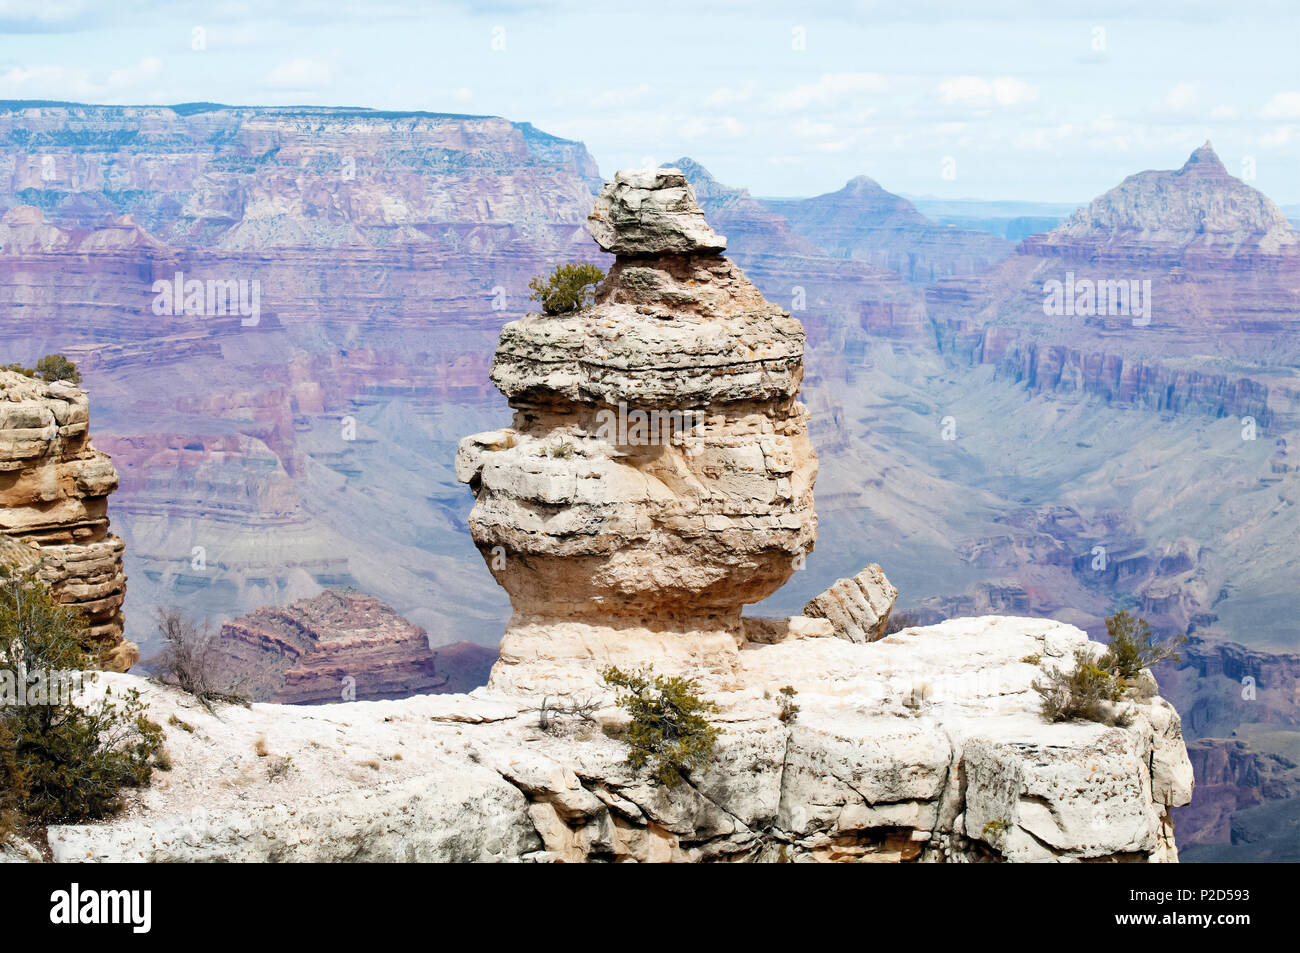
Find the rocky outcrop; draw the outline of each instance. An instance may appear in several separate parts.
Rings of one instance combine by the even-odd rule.
[[[126,672],[139,658],[136,646],[124,638],[122,606],[126,587],[122,540],[109,532],[108,497],[117,487],[118,475],[108,455],[93,448],[89,438],[89,399],[83,390],[67,382],[48,383],[10,371],[0,371],[0,533],[26,546],[36,562],[11,545],[5,563],[35,570],[60,602],[79,612],[87,624],[86,635],[104,669]]]
[[[1043,245],[1064,244],[1080,241],[1092,244],[1137,243],[1149,246],[1172,245],[1184,249],[1194,245],[1238,247],[1251,245],[1264,253],[1276,253],[1285,247],[1300,244],[1300,234],[1289,224],[1280,208],[1263,194],[1228,173],[1209,141],[1193,151],[1182,167],[1174,171],[1148,171],[1129,176],[1125,181],[1079,210],[1041,240]]]
[[[836,636],[852,642],[871,642],[883,638],[898,591],[889,581],[878,564],[871,564],[854,577],[839,580],[823,593],[808,602],[803,611],[803,616],[830,620]]]
[[[1300,797],[1300,767],[1280,754],[1253,751],[1247,743],[1237,739],[1204,738],[1188,743],[1188,753],[1196,780],[1196,790],[1191,802],[1177,811],[1179,839],[1184,846],[1198,844],[1226,844],[1232,841],[1234,815],[1238,812],[1264,803]]]
[[[976,275],[1006,258],[1014,248],[1012,242],[988,232],[940,225],[919,212],[911,202],[889,192],[867,176],[857,176],[838,191],[806,199],[765,199],[763,205],[787,219],[797,233],[833,257],[867,261],[874,267],[895,272],[908,282],[924,286],[945,277]]]
[[[1099,197],[1050,232],[1026,239],[1009,259],[979,279],[947,278],[926,290],[927,306],[942,350],[959,359],[990,365],[1034,391],[1097,396],[1107,401],[1154,410],[1254,418],[1261,426],[1294,425],[1300,418],[1292,368],[1300,357],[1294,290],[1300,270],[1300,236],[1271,199],[1227,172],[1207,141],[1179,169],[1138,173]]]
[[[242,691],[256,700],[292,704],[397,698],[434,691],[464,692],[484,683],[495,652],[463,642],[443,649],[460,662],[450,670],[440,664],[440,653],[430,650],[427,633],[373,597],[353,591],[327,590],[319,595],[281,607],[266,607],[222,625],[216,648],[222,669],[230,674]],[[477,655],[477,664],[468,664],[470,655]]]
[[[158,723],[182,722],[191,730],[169,727],[167,742],[173,768],[133,798],[125,814],[106,823],[51,827],[48,844],[58,861],[487,861],[649,861],[780,860],[807,862],[1170,861],[1177,858],[1167,808],[1188,801],[1193,782],[1175,711],[1155,695],[1133,704],[1131,727],[1044,723],[1031,684],[1045,666],[1070,665],[1075,648],[1090,644],[1082,631],[1049,620],[992,618],[954,620],[861,644],[821,636],[748,647],[734,676],[702,675],[704,694],[720,706],[721,739],[714,764],[665,789],[626,765],[626,746],[610,734],[623,720],[607,692],[596,694],[596,721],[538,726],[539,697],[481,689],[469,695],[428,695],[393,701],[302,707],[223,707],[213,714],[184,694],[129,676],[104,676],[103,686],[140,687]],[[787,684],[797,691],[798,715],[782,721],[776,697]]]
[[[649,654],[670,664],[736,671],[742,607],[774,592],[812,548],[817,527],[811,499],[817,464],[806,430],[806,412],[796,398],[802,380],[803,332],[798,320],[763,298],[737,267],[718,253],[726,243],[709,228],[683,175],[674,169],[619,173],[598,198],[590,222],[592,235],[617,258],[590,307],[569,314],[531,315],[504,327],[491,376],[516,411],[512,427],[464,439],[457,454],[457,477],[475,492],[470,530],[496,580],[508,591],[514,610],[492,678],[497,687],[569,678],[583,662],[633,660]]]

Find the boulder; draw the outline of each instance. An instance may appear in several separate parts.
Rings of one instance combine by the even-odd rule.
[[[804,616],[829,619],[837,637],[853,642],[873,642],[883,637],[898,591],[889,581],[878,564],[871,564],[855,576],[838,580],[828,589],[807,603],[804,609]]]

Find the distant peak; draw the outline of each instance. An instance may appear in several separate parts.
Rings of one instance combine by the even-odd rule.
[[[693,184],[703,180],[714,181],[713,177],[707,169],[695,160],[689,157],[683,156],[677,160],[661,165],[660,168],[665,169],[674,168],[684,173]]]
[[[855,192],[882,190],[878,182],[866,175],[858,175],[848,181],[845,187],[847,190]]]
[[[1207,140],[1202,146],[1193,151],[1180,171],[1182,173],[1195,172],[1199,173],[1228,174],[1226,169],[1214,150],[1211,142]]]

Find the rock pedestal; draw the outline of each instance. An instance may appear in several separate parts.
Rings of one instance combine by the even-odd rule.
[[[0,531],[38,558],[33,562],[13,556],[2,561],[15,567],[34,568],[60,601],[81,613],[87,623],[87,639],[98,652],[100,664],[110,671],[127,671],[138,659],[138,648],[124,637],[122,608],[126,582],[122,561],[124,543],[109,531],[106,502],[118,483],[118,475],[108,456],[90,444],[88,395],[67,382],[46,383],[14,372],[0,371]]]
[[[798,320],[765,299],[734,264],[720,254],[726,242],[709,228],[682,173],[668,170],[621,172],[600,192],[588,226],[600,246],[618,256],[591,306],[562,315],[533,314],[505,326],[496,351],[492,379],[516,411],[511,427],[463,439],[457,454],[457,476],[471,486],[477,500],[469,519],[473,539],[515,608],[491,682],[498,687],[591,673],[601,664],[648,663],[722,673],[737,666],[742,605],[759,601],[781,586],[812,547],[817,533],[812,493],[817,466],[798,393],[802,379],[803,330]]]

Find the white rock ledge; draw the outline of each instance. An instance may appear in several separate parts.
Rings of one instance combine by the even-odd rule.
[[[983,616],[910,629],[864,645],[822,636],[747,645],[739,675],[708,676],[705,690],[723,709],[717,765],[668,790],[625,766],[625,745],[584,722],[549,733],[537,728],[536,697],[488,692],[318,706],[222,706],[214,716],[183,694],[128,675],[104,675],[97,685],[141,688],[156,720],[165,726],[173,765],[110,822],[50,828],[49,844],[57,861],[478,861],[677,860],[908,861],[1176,861],[1169,807],[1189,802],[1193,780],[1176,711],[1157,695],[1140,702],[1131,728],[1044,723],[1031,684],[1047,665],[1068,664],[1085,633],[1051,620]],[[791,723],[778,720],[777,692],[793,684],[801,711]],[[616,724],[622,713],[610,706],[599,717]]]

